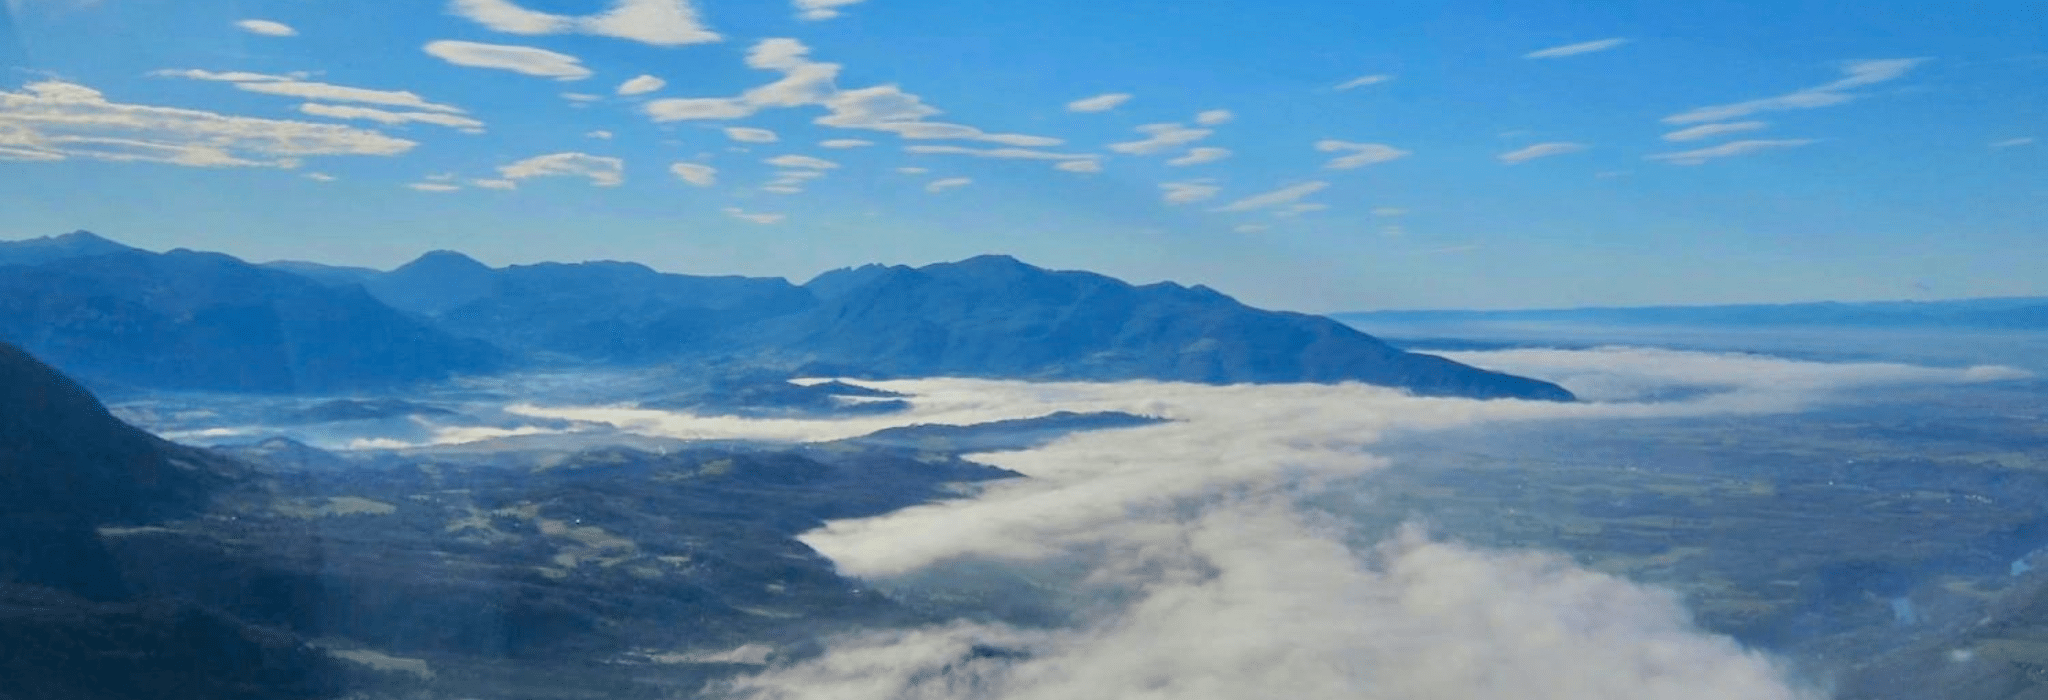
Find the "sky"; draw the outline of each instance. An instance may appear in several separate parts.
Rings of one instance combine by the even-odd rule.
[[[85,229],[143,248],[216,250],[254,261],[294,259],[389,269],[431,249],[459,249],[491,265],[618,258],[681,273],[781,276],[800,282],[824,270],[872,262],[921,264],[1003,252],[1045,267],[1212,286],[1257,306],[1312,311],[1946,298],[2048,294],[2048,105],[2048,21],[2035,2],[1626,2],[1046,1],[995,5],[927,0],[450,0],[340,3],[288,0],[0,0],[0,239],[28,238]]]

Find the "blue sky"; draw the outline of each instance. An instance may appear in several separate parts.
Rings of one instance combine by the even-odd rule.
[[[432,248],[457,248],[492,264],[627,258],[667,271],[807,277],[825,269],[874,261],[918,264],[1002,251],[1043,266],[1212,285],[1256,305],[1313,311],[1924,298],[2048,293],[2048,114],[2048,21],[2034,2],[1460,2],[1048,1],[998,4],[904,0],[453,0],[339,3],[304,0],[4,0],[0,38],[0,239],[87,229],[145,248],[215,249],[257,261],[286,258],[390,268]]]

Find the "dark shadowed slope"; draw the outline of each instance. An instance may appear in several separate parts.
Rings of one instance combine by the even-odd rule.
[[[0,342],[0,699],[229,698],[307,698],[331,695],[338,675],[331,662],[290,635],[254,629],[215,611],[184,602],[126,599],[149,586],[128,581],[100,538],[99,528],[110,525],[139,525],[195,515],[207,506],[212,493],[249,476],[242,466],[204,452],[167,443],[115,419],[82,387],[14,346]]]
[[[291,273],[257,267],[225,255],[177,250],[161,254],[132,251],[8,268],[0,278],[0,339],[15,343],[91,383],[162,388],[260,392],[335,391],[388,386],[494,369],[498,353],[486,344],[458,339],[387,307],[358,287],[328,287]]]
[[[961,262],[860,272],[865,278],[812,311],[803,323],[781,326],[788,346],[830,367],[857,368],[898,376],[941,375],[1107,380],[1143,378],[1214,383],[1322,382],[1355,381],[1409,389],[1419,394],[1569,400],[1572,395],[1554,384],[1472,368],[1434,356],[1403,352],[1328,318],[1254,309],[1206,287],[1184,287],[1170,283],[1136,286],[1094,273],[1046,271],[1005,256],[982,256]]]

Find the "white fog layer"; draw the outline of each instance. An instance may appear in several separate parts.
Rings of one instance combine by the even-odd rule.
[[[1592,351],[1526,350],[1451,354],[1460,362],[1557,381],[1588,399],[1580,404],[1423,398],[1361,385],[1215,386],[1142,382],[1099,384],[939,379],[866,383],[915,397],[908,413],[843,420],[751,420],[616,408],[516,410],[529,415],[609,423],[625,430],[686,438],[732,437],[825,441],[916,422],[962,424],[1069,411],[1124,411],[1173,419],[1153,426],[1078,434],[1033,450],[975,456],[1030,477],[991,484],[971,499],[934,503],[875,518],[831,523],[803,538],[850,575],[884,581],[962,562],[998,562],[1050,590],[1084,622],[1050,629],[971,624],[842,638],[822,658],[753,676],[737,688],[769,697],[812,698],[1613,698],[1799,698],[1820,696],[1767,658],[1697,628],[1672,593],[1583,569],[1551,553],[1487,551],[1435,540],[1414,527],[1364,553],[1344,545],[1344,524],[1318,520],[1293,504],[1324,482],[1388,466],[1369,447],[1391,431],[1440,429],[1497,421],[1565,419],[1597,420],[1796,411],[1866,387],[2011,379],[2026,373],[2003,367],[1950,369],[1879,363],[1829,364],[1750,355],[1603,347]],[[1689,390],[1684,400],[1646,400],[1676,390]]]

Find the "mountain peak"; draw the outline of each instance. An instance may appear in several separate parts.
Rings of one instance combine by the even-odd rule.
[[[395,273],[426,270],[436,272],[462,271],[467,272],[480,270],[489,271],[490,267],[458,251],[437,249],[425,253],[392,271]]]
[[[54,236],[47,236],[17,241],[0,241],[0,265],[34,265],[59,260],[133,251],[137,249],[84,230]]]

